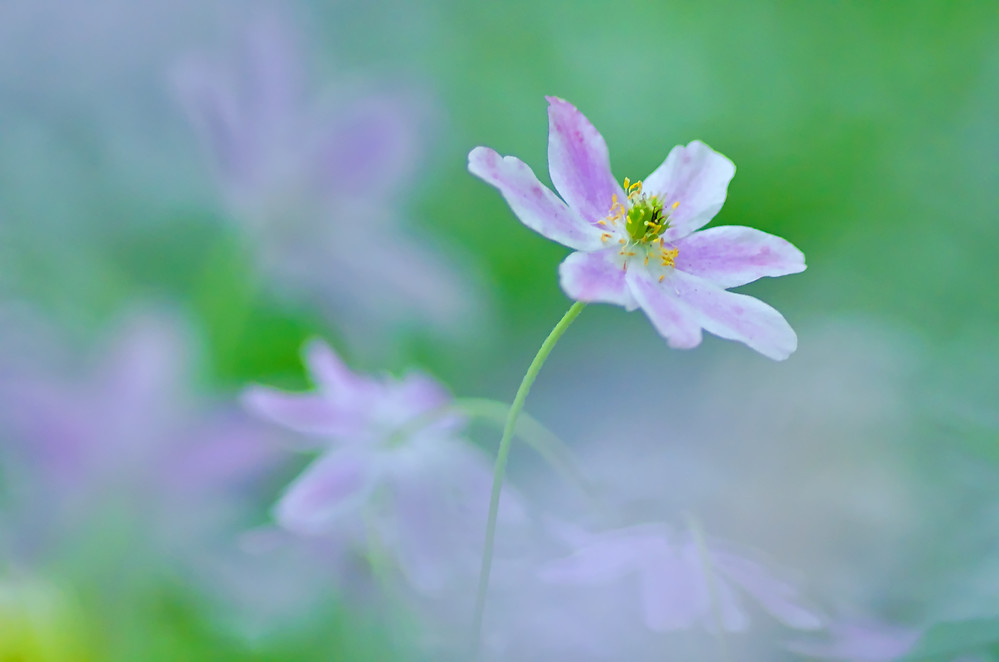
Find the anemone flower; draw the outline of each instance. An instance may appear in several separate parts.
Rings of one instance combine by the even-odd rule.
[[[258,415],[311,438],[318,456],[288,487],[273,509],[278,525],[301,536],[335,540],[364,554],[391,558],[414,589],[427,594],[445,589],[454,579],[477,567],[492,475],[488,456],[458,436],[459,419],[445,412],[451,398],[441,385],[423,374],[412,373],[400,379],[369,377],[352,373],[326,344],[314,340],[305,347],[304,358],[317,389],[307,393],[290,393],[263,386],[251,386],[243,395],[247,407]],[[506,516],[517,517],[518,500],[510,494]]]
[[[662,164],[643,181],[619,183],[611,173],[606,141],[580,111],[562,99],[549,97],[549,171],[561,199],[539,182],[530,167],[513,156],[502,156],[487,147],[476,147],[469,155],[469,171],[497,188],[522,222],[542,235],[575,250],[560,266],[561,288],[576,301],[613,303],[631,310],[641,307],[660,334],[675,348],[693,348],[701,343],[703,329],[723,338],[740,341],[773,360],[785,360],[797,347],[797,337],[780,312],[755,298],[726,291],[766,276],[781,276],[805,270],[804,255],[786,240],[748,227],[722,226],[698,231],[720,211],[735,168],[731,161],[698,140],[672,149]]]

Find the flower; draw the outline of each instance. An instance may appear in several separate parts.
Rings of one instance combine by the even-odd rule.
[[[305,346],[304,360],[318,390],[310,393],[290,393],[263,386],[252,386],[244,393],[244,402],[255,414],[318,440],[319,456],[290,484],[273,509],[278,525],[298,535],[328,537],[369,553],[390,553],[415,589],[429,594],[444,589],[459,572],[477,567],[492,476],[491,464],[482,452],[456,436],[457,417],[445,415],[451,398],[437,382],[416,372],[401,379],[376,379],[352,373],[326,344],[315,340]],[[517,514],[518,502],[512,495],[504,500],[508,518]]]
[[[190,393],[191,342],[179,320],[160,311],[131,310],[99,355],[81,370],[71,358],[75,352],[53,339],[40,340],[48,326],[26,320],[21,330],[0,337],[0,462],[9,506],[0,513],[0,549],[9,557],[32,566],[59,559],[65,550],[82,548],[87,540],[103,540],[101,559],[116,564],[121,557],[143,553],[148,570],[156,561],[194,563],[234,529],[234,521],[247,510],[245,494],[277,458],[269,438],[273,434],[241,411],[202,406]]]
[[[747,227],[722,226],[696,232],[717,214],[725,199],[728,184],[735,172],[733,163],[698,140],[673,149],[661,165],[643,181],[617,183],[610,170],[608,150],[603,137],[577,109],[562,99],[549,96],[549,170],[561,199],[538,181],[531,168],[513,156],[502,157],[492,149],[478,146],[469,153],[469,172],[498,188],[521,222],[548,238],[576,250],[560,266],[561,287],[573,300],[612,303],[633,310],[641,306],[657,330],[675,348],[692,348],[701,343],[702,328],[720,337],[740,341],[772,359],[784,360],[796,349],[797,337],[779,311],[754,298],[725,290],[768,276],[780,276],[805,270],[803,253],[783,239]]]
[[[191,55],[174,68],[174,90],[211,158],[228,213],[238,221],[256,249],[263,273],[275,279],[283,294],[317,299],[358,342],[371,339],[373,327],[419,322],[443,332],[464,335],[485,310],[473,279],[456,278],[457,267],[439,248],[445,245],[423,241],[399,211],[422,154],[422,145],[434,112],[426,94],[412,85],[366,81],[357,76],[340,82],[329,94],[313,95],[300,37],[279,15],[263,14],[247,23],[238,50],[226,59]]]
[[[739,587],[754,598],[764,609],[784,624],[795,629],[811,630],[822,626],[820,617],[800,603],[794,587],[775,578],[759,564],[730,551],[713,546],[706,550],[691,536],[670,537],[664,527],[654,524],[643,524],[596,534],[573,532],[576,551],[568,556],[548,563],[541,570],[541,579],[554,583],[576,585],[603,585],[637,574],[640,583],[642,612],[645,624],[650,630],[662,632],[690,628],[699,622],[710,629],[719,624],[727,631],[744,631],[748,626],[748,617],[740,605],[734,586]]]

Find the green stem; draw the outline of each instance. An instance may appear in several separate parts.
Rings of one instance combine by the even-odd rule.
[[[507,416],[496,459],[481,567],[480,571],[473,626],[473,652],[477,657],[479,651],[486,598],[488,591],[493,555],[496,527],[501,491],[512,440],[517,421],[531,387],[547,358],[558,341],[586,305],[582,302],[576,302],[569,309],[547,337],[531,363],[518,389]]]

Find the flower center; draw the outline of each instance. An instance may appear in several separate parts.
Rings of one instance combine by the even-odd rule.
[[[625,257],[623,266],[626,270],[629,260],[640,252],[644,252],[643,265],[649,266],[650,257],[661,261],[660,267],[673,267],[679,249],[671,247],[667,248],[662,235],[669,227],[669,216],[679,206],[679,202],[675,202],[667,208],[658,196],[644,194],[641,181],[632,182],[626,177],[622,185],[627,195],[627,205],[619,201],[616,194],[612,198],[612,207],[608,216],[597,224],[606,226],[608,222],[615,227],[622,220],[627,238],[617,240],[622,244],[621,255]],[[611,233],[603,233],[604,242],[611,237]]]

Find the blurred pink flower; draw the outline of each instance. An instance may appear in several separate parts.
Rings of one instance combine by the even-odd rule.
[[[317,389],[310,393],[290,393],[262,386],[249,387],[243,401],[255,414],[312,438],[320,455],[288,488],[275,506],[275,519],[285,529],[306,536],[328,537],[368,553],[389,552],[411,584],[424,593],[440,591],[457,575],[477,568],[493,470],[486,454],[456,436],[457,419],[444,410],[451,398],[437,382],[417,373],[398,379],[376,379],[351,373],[327,345],[314,340],[305,346],[304,359]],[[520,517],[517,497],[510,495],[505,513],[509,522]]]
[[[693,348],[701,343],[703,329],[724,338],[740,341],[774,360],[786,359],[797,347],[797,337],[781,314],[756,298],[725,291],[767,276],[780,276],[805,270],[803,253],[783,239],[747,227],[723,226],[696,232],[719,212],[735,169],[731,161],[699,141],[673,148],[663,163],[644,181],[617,183],[610,170],[608,149],[601,135],[577,109],[562,99],[549,96],[549,170],[561,199],[538,181],[531,168],[515,157],[502,157],[492,149],[477,146],[469,155],[469,172],[498,188],[521,222],[548,238],[576,250],[560,265],[561,286],[570,297],[579,301],[614,303],[632,311],[641,306],[660,334],[675,348]]]
[[[133,312],[112,336],[105,350],[82,375],[61,345],[27,339],[28,349],[8,335],[0,347],[0,466],[9,477],[6,519],[13,532],[3,537],[14,555],[29,562],[79,547],[84,539],[99,541],[112,554],[120,543],[133,552],[139,545],[155,555],[174,557],[189,555],[232,534],[234,522],[246,507],[241,498],[273,463],[271,434],[238,411],[199,403],[190,388],[191,349],[176,319],[160,313]]]
[[[359,317],[384,323],[419,321],[445,331],[470,332],[467,323],[476,319],[478,299],[469,279],[460,279],[449,260],[410,231],[401,217],[405,186],[425,155],[423,151],[431,104],[412,86],[392,84],[389,92],[368,81],[340,82],[331,102],[312,97],[297,34],[275,15],[264,15],[249,23],[233,61],[227,64],[204,57],[190,57],[175,69],[175,85],[179,97],[214,161],[229,209],[251,235],[266,274],[277,277],[279,286],[291,285],[289,293],[306,292],[332,309],[340,323]],[[370,324],[361,335],[371,336]]]
[[[751,596],[765,610],[786,626],[806,630],[822,628],[822,618],[802,604],[795,587],[774,577],[760,564],[714,545],[703,551],[691,536],[670,536],[662,525],[644,524],[610,531],[595,535],[579,532],[573,533],[576,549],[571,555],[548,563],[541,570],[541,578],[549,583],[598,586],[620,581],[629,576],[638,576],[643,620],[648,629],[662,632],[690,628],[698,624],[713,630],[718,623],[727,631],[742,631],[748,628],[748,616],[737,598],[736,587]]]

